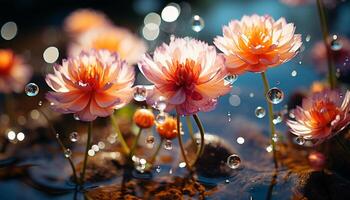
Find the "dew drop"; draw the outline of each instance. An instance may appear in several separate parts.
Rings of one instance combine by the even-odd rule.
[[[164,149],[168,150],[172,150],[172,141],[170,140],[166,140],[164,144]]]
[[[59,133],[56,133],[55,137],[56,137],[58,140],[60,136]]]
[[[159,173],[160,173],[161,169],[162,168],[158,165],[157,167],[156,165],[156,172]]]
[[[73,118],[78,121],[80,120],[79,116],[77,114],[73,114]]]
[[[146,140],[146,144],[149,146],[153,147],[155,140],[154,136],[152,135],[151,135],[147,137]]]
[[[250,93],[249,96],[251,98],[255,97],[254,96],[254,93]]]
[[[134,93],[134,100],[137,101],[144,101],[146,100],[147,92],[146,88],[143,86],[137,86]]]
[[[295,142],[300,145],[304,145],[305,143],[305,139],[302,137],[300,136],[295,138]]]
[[[244,144],[245,140],[243,137],[238,137],[236,140],[237,143],[240,144]]]
[[[282,122],[283,118],[282,114],[280,113],[278,113],[274,115],[273,122],[275,125]]]
[[[230,123],[231,121],[232,120],[230,111],[227,112],[228,120]]]
[[[301,61],[298,62],[300,66],[302,63],[302,61]]]
[[[230,155],[227,159],[227,162],[226,162],[229,168],[230,167],[232,169],[236,169],[240,166],[241,162],[241,160],[239,156],[235,154]]]
[[[278,136],[279,135],[275,134],[272,136],[272,140],[275,142],[279,141],[278,140]]]
[[[91,150],[88,150],[88,155],[92,157],[93,156],[95,155],[95,151],[93,149],[89,149]]]
[[[309,42],[311,39],[311,35],[308,34],[305,39],[306,42]]]
[[[71,157],[72,153],[70,149],[68,147],[66,150],[65,148],[64,154],[66,158],[67,158]]]
[[[295,70],[294,69],[291,73],[292,78],[293,77],[297,76],[297,71]]]
[[[156,109],[162,112],[163,111],[165,110],[166,106],[165,98],[164,97],[160,97],[158,101],[155,102],[154,107]]]
[[[43,104],[42,100],[41,102],[40,100],[38,103],[38,106],[42,106]]]
[[[39,87],[34,83],[30,83],[26,85],[25,88],[25,92],[27,95],[28,96],[32,97],[37,95],[39,92]]]
[[[274,87],[270,89],[269,89],[267,93],[266,92],[266,96],[267,100],[273,104],[277,104],[281,102],[283,100],[284,96],[284,95],[283,91],[278,88]]]
[[[230,182],[229,178],[228,180],[227,178],[225,181],[226,184],[229,184]]]
[[[156,117],[156,122],[160,124],[163,124],[165,122],[166,118],[166,114],[164,112],[160,112]]]
[[[335,35],[333,35],[332,40],[330,44],[330,46],[331,50],[336,51],[337,51],[341,50],[343,45],[342,45],[341,41],[339,41],[338,37]]]
[[[78,141],[78,133],[76,132],[72,132],[69,137],[71,142],[75,142],[74,143]]]
[[[266,151],[270,153],[271,152],[273,151],[273,147],[274,146],[270,145],[266,147]]]
[[[196,32],[199,32],[204,28],[205,24],[203,19],[198,15],[194,15],[192,19],[192,30]]]
[[[233,84],[238,78],[238,76],[233,74],[231,74],[227,75],[224,79],[224,84],[227,85],[233,85]]]
[[[259,108],[258,106],[255,110],[255,113],[256,117],[261,118],[263,118],[265,116],[266,112],[264,108],[259,106]]]

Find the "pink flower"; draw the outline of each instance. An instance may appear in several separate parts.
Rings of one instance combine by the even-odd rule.
[[[144,42],[139,38],[126,29],[118,27],[107,26],[107,27],[93,29],[83,34],[78,38],[76,43],[72,43],[68,51],[71,56],[75,56],[79,54],[82,50],[97,49],[105,49],[117,53],[121,58],[125,60],[130,64],[134,64],[141,59],[142,55],[146,52],[146,46]]]
[[[115,109],[121,108],[125,105],[132,99],[133,91],[132,86],[134,82],[134,69],[128,66],[125,61],[121,60],[118,55],[105,50],[91,50],[87,52],[82,52],[79,56],[62,61],[62,65],[56,65],[54,68],[54,74],[48,74],[46,77],[46,83],[55,91],[47,93],[47,98],[53,105],[53,109],[62,113],[73,113],[83,121],[91,121],[99,117],[105,117],[111,115]]]
[[[29,80],[32,74],[32,70],[31,69],[28,65],[24,64],[22,59],[20,56],[13,54],[15,53],[11,50],[5,49],[0,49],[0,92],[6,93],[15,92],[19,93],[19,92],[23,91],[25,85]]]
[[[148,98],[148,103],[152,104],[161,96],[165,97],[167,104],[167,112],[175,108],[178,114],[185,115],[195,114],[199,111],[209,111],[215,108],[218,97],[227,93],[230,91],[230,86],[224,84],[224,78],[226,73],[224,65],[224,60],[223,56],[217,54],[214,46],[210,46],[204,42],[189,38],[176,38],[172,37],[169,44],[164,44],[157,48],[154,52],[153,58],[148,55],[144,56],[142,62],[139,63],[139,68],[147,79],[154,84],[154,88]]]
[[[236,20],[231,21],[228,25],[223,27],[223,36],[219,36],[214,39],[214,44],[225,54],[227,71],[233,74],[241,74],[247,72],[262,72],[266,71],[268,67],[275,67],[288,61],[294,57],[302,43],[300,34],[294,34],[295,30],[295,26],[291,23],[287,23],[285,19],[281,18],[276,21],[270,16],[263,16],[254,15],[250,16],[243,16],[240,21]]]
[[[350,109],[350,93],[348,90],[342,100],[341,96],[338,92],[329,90],[324,91],[319,93],[315,93],[311,96],[303,100],[302,107],[298,107],[294,110],[295,120],[288,120],[287,124],[290,128],[291,132],[296,135],[304,138],[318,141],[318,143],[330,138],[345,128],[350,122],[350,117],[349,113]]]
[[[112,24],[106,16],[101,12],[90,9],[80,9],[73,12],[65,19],[64,26],[65,31],[72,35],[73,36],[77,36],[91,29],[101,27],[108,26]]]

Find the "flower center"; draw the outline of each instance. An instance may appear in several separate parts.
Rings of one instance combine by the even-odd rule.
[[[327,126],[331,126],[332,120],[333,122],[340,113],[340,111],[338,107],[332,102],[326,101],[321,101],[323,100],[319,101],[316,101],[313,106],[312,111],[311,109],[310,114],[314,122],[319,125]]]
[[[88,86],[92,89],[96,89],[100,88],[101,83],[101,76],[103,73],[100,67],[96,66],[99,64],[91,64],[88,66],[81,66],[79,69],[79,80],[78,84],[83,87],[87,87]]]

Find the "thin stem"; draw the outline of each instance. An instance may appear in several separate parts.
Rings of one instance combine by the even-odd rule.
[[[269,85],[265,72],[262,72],[261,74],[264,86],[264,94],[266,101],[268,105],[269,123],[270,128],[271,132],[270,139],[272,146],[274,162],[274,165],[277,170],[278,166],[276,152],[276,144],[274,140],[273,139],[274,136],[276,135],[275,128],[273,121],[273,106],[271,102],[267,100],[266,95],[270,87],[269,86]]]
[[[177,115],[177,133],[180,149],[184,160],[189,171],[192,171],[192,169],[191,165],[190,165],[185,152],[181,135],[180,122],[180,117],[178,113]]]
[[[202,154],[203,153],[205,144],[204,143],[204,134],[205,134],[203,126],[197,114],[194,114],[193,117],[198,127],[200,134],[200,139],[201,139],[200,143],[200,147],[198,148],[197,149],[196,155],[193,163],[192,166],[196,166],[195,165],[199,158]]]
[[[152,156],[149,163],[150,163],[150,168],[152,167],[160,150],[163,144],[164,140],[163,138],[162,138],[158,145],[156,150]]]
[[[81,174],[80,181],[82,186],[84,184],[84,180],[87,164],[88,156],[88,152],[90,148],[91,144],[92,134],[92,122],[93,121],[89,122],[88,127],[88,137],[87,139],[85,152],[83,164],[83,168]]]
[[[123,151],[124,151],[125,155],[129,155],[130,151],[130,150],[120,130],[118,125],[116,117],[115,117],[113,113],[110,118],[111,118],[111,122],[113,127],[114,127],[116,133],[119,141],[120,141]]]
[[[138,141],[141,135],[143,129],[141,128],[139,128],[139,130],[137,134],[135,139],[134,140],[132,147],[129,154],[129,158],[133,158],[132,157],[135,153],[136,148],[138,143]]]
[[[54,128],[50,122],[49,118],[48,117],[43,111],[39,110],[39,111],[44,117],[47,122],[52,133],[54,138],[56,138],[56,140],[58,143],[63,153],[64,155],[66,151],[67,150],[61,140],[57,137],[56,132]],[[78,184],[79,182],[75,167],[73,162],[71,158],[72,157],[66,157],[69,163],[72,170],[74,181]]]
[[[191,138],[193,144],[196,145],[196,141],[193,130],[193,126],[191,120],[189,116],[186,116],[186,121],[189,132],[189,134]]]
[[[323,0],[317,0],[317,7],[321,25],[322,33],[324,44],[326,48],[327,55],[328,73],[328,79],[331,89],[334,89],[336,85],[336,79],[333,58],[331,50],[329,46],[329,31],[328,27],[327,22],[324,5]]]

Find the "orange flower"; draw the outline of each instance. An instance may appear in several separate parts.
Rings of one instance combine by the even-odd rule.
[[[15,92],[19,92],[23,91],[24,87],[24,86],[29,80],[31,76],[32,72],[28,65],[24,64],[22,59],[20,56],[13,54],[15,53],[11,50],[5,49],[0,49],[0,92],[6,93]]]
[[[166,111],[170,112],[174,107],[179,115],[189,115],[197,113],[199,111],[210,111],[215,108],[219,96],[226,94],[231,90],[230,86],[224,84],[224,80],[226,73],[223,56],[217,55],[216,51],[214,46],[210,46],[204,42],[189,38],[172,38],[169,45],[164,44],[156,49],[152,58],[148,55],[144,56],[142,61],[138,64],[141,71],[148,80],[154,84],[154,89],[148,92],[147,102],[153,106],[160,96],[165,97],[166,107]]]
[[[223,37],[219,36],[214,39],[214,44],[224,53],[226,60],[226,66],[228,71],[233,74],[241,74],[247,72],[262,72],[266,71],[268,67],[273,67],[285,63],[294,57],[302,43],[301,36],[300,34],[294,34],[295,26],[291,23],[287,23],[285,19],[281,18],[276,21],[271,17],[267,15],[265,16],[251,15],[253,16],[243,16],[242,21],[233,20],[228,25],[223,27]]]
[[[312,93],[323,92],[321,91],[327,90],[329,89],[329,85],[327,83],[318,81],[314,81],[311,86],[310,89]]]
[[[138,109],[134,114],[133,119],[137,126],[139,126],[141,128],[149,128],[153,126],[155,118],[153,112],[147,109]]]
[[[350,122],[350,117],[349,113],[350,109],[350,92],[347,91],[343,99],[343,101],[339,93],[335,91],[326,90],[319,93],[315,93],[311,96],[303,100],[302,107],[298,107],[294,110],[295,120],[288,120],[287,125],[289,126],[292,133],[300,137],[307,139],[312,139],[316,140],[320,142],[333,136],[345,128]]]
[[[160,136],[163,138],[170,140],[174,139],[177,135],[178,134],[177,127],[177,121],[175,118],[168,116],[163,123],[157,123],[157,127],[156,129]]]
[[[77,39],[77,43],[72,43],[69,49],[69,54],[74,56],[78,54],[83,50],[96,49],[105,49],[119,54],[121,58],[126,60],[130,64],[135,64],[141,57],[146,51],[146,46],[144,42],[136,36],[126,29],[118,27],[107,26],[109,27],[93,29],[83,34]]]
[[[62,65],[57,65],[54,67],[55,73],[46,75],[46,83],[55,91],[47,93],[47,99],[52,102],[54,109],[59,112],[66,113],[73,113],[83,121],[91,121],[98,117],[105,117],[111,115],[113,111],[127,104],[132,99],[133,93],[132,87],[134,80],[134,70],[126,64],[126,62],[121,60],[118,55],[105,50],[91,50],[87,52],[82,52],[79,56],[62,61]]]
[[[80,9],[78,10],[77,10],[72,13],[65,19],[64,26],[65,31],[73,35],[74,36],[76,36],[87,31],[92,28],[94,28],[106,26],[110,25],[111,23],[107,17],[102,13],[101,12],[90,9]]]

